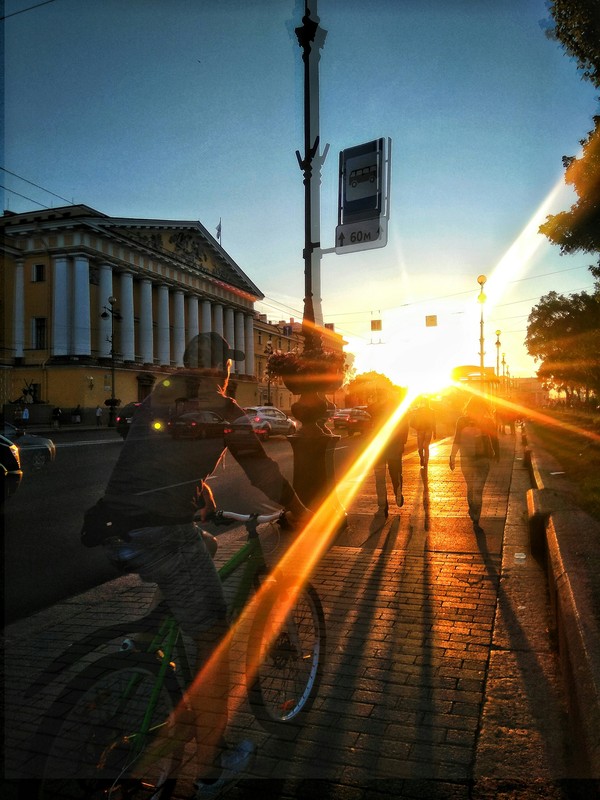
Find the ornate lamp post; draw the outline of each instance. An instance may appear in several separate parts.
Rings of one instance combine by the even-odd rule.
[[[478,297],[478,301],[481,307],[480,314],[480,380],[482,394],[485,390],[485,386],[484,345],[484,305],[486,298],[483,288],[487,280],[486,276],[482,274],[477,277],[477,281],[480,287],[480,291]]]
[[[497,385],[496,393],[499,394],[500,390],[500,350],[501,344],[500,340],[501,330],[496,330],[496,342],[495,344],[497,352],[496,357],[496,376],[497,380],[496,387]]]
[[[107,320],[110,316],[111,322],[111,334],[107,339],[110,343],[111,371],[111,396],[110,400],[108,426],[114,426],[115,422],[115,408],[116,404],[115,389],[115,350],[114,346],[115,330],[115,319],[120,320],[121,318],[120,312],[113,307],[117,302],[117,298],[111,295],[108,299],[109,306],[103,306],[104,310],[101,314],[101,318]]]
[[[267,389],[267,394],[266,405],[271,405],[271,375],[267,367],[266,371]],[[272,341],[273,340],[269,339],[264,349],[264,354],[269,357],[273,352]]]
[[[304,65],[304,157],[296,152],[305,188],[305,238],[303,254],[304,262],[305,294],[302,327],[304,349],[298,360],[303,362],[296,376],[281,374],[284,383],[291,392],[300,395],[300,399],[292,405],[292,411],[302,424],[301,430],[290,438],[294,455],[294,468],[293,485],[299,497],[306,506],[315,510],[327,495],[333,496],[335,481],[333,466],[333,453],[339,437],[320,425],[326,416],[327,402],[323,395],[339,387],[343,379],[343,371],[336,372],[323,350],[321,337],[316,328],[316,317],[313,290],[317,287],[318,324],[322,324],[320,306],[320,285],[313,286],[313,277],[319,276],[320,247],[319,212],[320,170],[325,157],[317,155],[319,144],[318,64],[326,33],[320,26],[316,12],[317,0],[312,0],[316,19],[311,18],[311,11],[306,0],[302,25],[295,29]],[[343,515],[342,528],[346,525],[345,512],[340,506],[339,511]],[[316,164],[317,170],[313,181],[313,168]]]

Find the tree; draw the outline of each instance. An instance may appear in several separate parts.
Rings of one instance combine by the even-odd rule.
[[[352,407],[362,405],[367,405],[373,401],[379,388],[386,390],[394,387],[394,385],[388,377],[374,371],[357,375],[345,388],[346,392],[346,403],[348,407]]]
[[[600,87],[600,0],[550,0],[549,9],[554,22],[547,30],[547,36],[560,42],[568,53],[576,60],[584,78],[591,81],[595,86]]]
[[[568,156],[563,157],[566,183],[572,185],[579,198],[570,210],[549,216],[539,230],[551,241],[560,246],[562,253],[573,253],[579,251],[600,254],[600,116],[593,117],[594,129],[581,141],[582,153],[580,157]],[[575,59],[584,78],[600,88],[600,0],[552,0],[548,6],[554,22],[546,32],[549,37],[561,43],[567,53]]]
[[[600,254],[600,116],[594,117],[595,127],[586,140],[581,141],[583,150],[580,158],[563,156],[563,163],[565,167],[565,183],[572,185],[579,199],[570,209],[547,217],[546,222],[540,226],[539,231],[555,244],[559,245],[562,253],[573,253],[579,251]]]
[[[540,299],[530,313],[525,343],[529,353],[541,363],[537,375],[548,384],[569,393],[582,391],[600,393],[600,206],[600,116],[593,116],[594,129],[580,142],[582,149],[580,157],[564,156],[565,182],[573,187],[578,199],[569,210],[548,217],[538,230],[560,248],[562,254],[580,252],[596,254],[598,265],[589,267],[596,280],[594,293],[590,296],[587,292],[566,296],[551,292]],[[556,40],[576,62],[583,78],[600,89],[600,0],[552,0],[548,5],[553,21],[546,32],[549,38]]]
[[[529,354],[541,362],[537,375],[542,381],[569,394],[584,392],[588,395],[592,391],[598,396],[600,392],[600,364],[598,355],[600,351],[600,284],[594,294],[584,292],[566,296],[553,291],[542,297],[530,313],[525,341]]]

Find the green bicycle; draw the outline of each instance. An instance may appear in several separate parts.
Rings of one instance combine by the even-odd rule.
[[[85,800],[144,798],[167,800],[175,790],[177,771],[185,761],[186,739],[181,737],[181,713],[176,724],[174,710],[182,707],[185,688],[192,684],[193,674],[185,649],[181,630],[163,603],[142,619],[101,629],[75,643],[54,660],[27,691],[32,698],[65,671],[113,641],[118,652],[101,656],[83,668],[63,689],[47,711],[32,742],[26,777],[22,791],[28,799]],[[325,624],[322,606],[314,587],[306,583],[289,602],[285,578],[269,571],[257,529],[260,524],[277,521],[284,525],[284,513],[243,515],[223,511],[216,514],[215,523],[244,522],[248,540],[218,571],[225,588],[235,572],[239,577],[230,609],[232,622],[238,617],[256,591],[263,585],[262,599],[250,625],[246,658],[246,690],[251,709],[262,727],[277,734],[282,727],[301,724],[318,691],[325,657]],[[141,758],[160,737],[160,742],[151,758]],[[194,738],[190,725],[189,740]]]

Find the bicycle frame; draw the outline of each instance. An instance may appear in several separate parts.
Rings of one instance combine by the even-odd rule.
[[[136,750],[139,754],[144,750],[148,736],[155,733],[158,727],[151,728],[151,723],[165,677],[167,669],[176,667],[173,658],[176,651],[185,687],[191,684],[193,677],[185,649],[181,644],[181,632],[175,619],[169,615],[162,623],[159,630],[145,650],[149,653],[158,653],[162,662],[160,671],[148,702],[140,729],[131,735],[131,739],[136,742]],[[248,531],[248,541],[217,571],[223,585],[240,566],[245,565],[236,594],[231,606],[230,617],[232,621],[241,613],[254,589],[257,588],[257,576],[265,570],[266,564],[257,529],[256,520],[251,520],[246,524]],[[120,701],[125,703],[131,696],[139,679],[132,678]]]
[[[145,616],[133,622],[110,626],[96,631],[71,645],[47,667],[27,691],[26,695],[31,697],[55,680],[59,675],[87,655],[108,642],[126,634],[120,649],[125,651],[136,647],[135,634],[154,632],[141,649],[146,654],[155,654],[161,662],[159,671],[147,702],[142,722],[137,730],[131,732],[127,737],[133,746],[134,759],[144,751],[150,738],[154,736],[157,730],[167,724],[169,720],[153,725],[152,721],[168,671],[173,670],[179,672],[184,691],[193,681],[194,675],[184,646],[180,626],[163,603]],[[245,523],[248,534],[247,541],[217,570],[223,586],[239,568],[244,567],[235,595],[230,605],[230,620],[235,620],[242,612],[252,594],[258,587],[258,576],[266,573],[267,567],[257,529],[259,523],[254,517]],[[122,693],[117,705],[126,704],[135,692],[142,677],[132,676]]]

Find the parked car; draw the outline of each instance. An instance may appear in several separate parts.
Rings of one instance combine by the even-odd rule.
[[[367,412],[360,408],[351,409],[346,422],[346,429],[349,437],[350,436],[356,433],[362,433],[371,429],[372,425],[371,417]]]
[[[47,463],[55,460],[56,452],[56,448],[54,442],[48,438],[26,432],[23,428],[18,428],[10,423],[5,422],[3,426],[2,435],[18,446],[22,466],[26,468],[31,466],[36,469],[40,469]]]
[[[256,406],[244,408],[244,412],[248,417],[254,430],[260,438],[266,439],[274,435],[290,435],[296,432],[296,423],[282,411],[272,406]]]
[[[333,424],[333,427],[339,429],[346,428],[348,419],[351,409],[336,409],[336,410],[330,420]]]
[[[122,409],[118,409],[115,418],[115,426],[117,431],[124,440],[127,437],[133,416],[136,409],[142,404],[139,402],[132,402],[125,405]]]
[[[212,411],[204,410],[205,411],[187,412],[169,421],[167,428],[172,437],[176,439],[184,438],[201,439],[219,437],[223,437],[226,423],[224,418]]]
[[[245,415],[232,422],[226,423],[224,430],[224,441],[225,445],[234,449],[236,453],[243,454],[255,453],[261,446],[259,440],[264,437],[252,423],[249,417]]]
[[[16,492],[20,484],[23,474],[21,468],[19,449],[14,443],[4,436],[0,435],[0,476],[2,483],[0,498],[0,506],[9,497]]]

